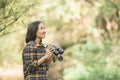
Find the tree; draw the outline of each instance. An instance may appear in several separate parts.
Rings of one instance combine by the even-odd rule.
[[[19,20],[25,15],[28,13],[29,9],[33,8],[36,4],[38,4],[37,0],[36,1],[32,0],[23,0],[25,1],[21,0],[0,0],[0,36],[1,36],[11,33],[11,31],[7,28],[11,27],[12,29],[12,25],[16,23],[17,21],[18,23],[18,19]]]
[[[109,40],[113,42],[113,44],[117,44],[119,41],[120,34],[119,36],[120,32],[120,12],[119,14],[120,10],[120,1],[118,0],[105,0],[103,1],[98,1],[103,4],[102,5],[99,10],[99,13],[96,17],[96,23],[97,25],[95,26],[102,30],[105,32],[100,35],[102,35],[104,40],[108,39]],[[114,37],[114,41],[113,39]]]

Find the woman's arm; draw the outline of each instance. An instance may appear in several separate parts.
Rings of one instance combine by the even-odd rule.
[[[39,66],[42,62],[46,61],[51,60],[51,59],[53,55],[52,50],[51,52],[51,47],[47,47],[46,49],[46,53],[45,54],[42,58],[38,60],[38,64]]]
[[[47,65],[49,65],[53,60],[54,59],[57,57],[53,54],[52,55],[47,61]]]
[[[51,54],[49,50],[46,50],[46,51],[45,55],[38,60],[35,60],[34,57],[35,54],[34,49],[35,49],[34,46],[30,45],[27,45],[24,50],[22,56],[24,65],[30,70],[32,69],[30,68],[34,69],[39,65],[43,63],[45,60],[46,62],[46,60],[50,55]]]

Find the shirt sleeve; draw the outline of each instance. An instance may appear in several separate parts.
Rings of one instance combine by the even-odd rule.
[[[33,70],[37,69],[38,65],[38,63],[37,59],[33,58],[36,56],[34,50],[35,50],[34,46],[26,46],[24,50],[23,51],[23,60],[25,67],[26,65],[27,70],[33,71]]]

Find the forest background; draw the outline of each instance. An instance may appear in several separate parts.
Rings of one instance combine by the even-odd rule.
[[[65,60],[61,61],[57,60],[57,62],[50,65],[49,76],[49,80],[120,80],[120,0],[0,0],[0,56],[0,80],[23,80],[22,63],[22,51],[25,45],[25,40],[26,30],[29,24],[34,21],[39,20],[43,22],[46,28],[47,32],[46,38],[45,38],[43,42],[47,44],[55,44],[64,49],[65,51],[63,55]]]

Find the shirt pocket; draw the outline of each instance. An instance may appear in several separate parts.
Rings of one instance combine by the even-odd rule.
[[[41,58],[45,55],[45,49],[38,48],[37,51],[36,55],[37,59],[37,60]]]

